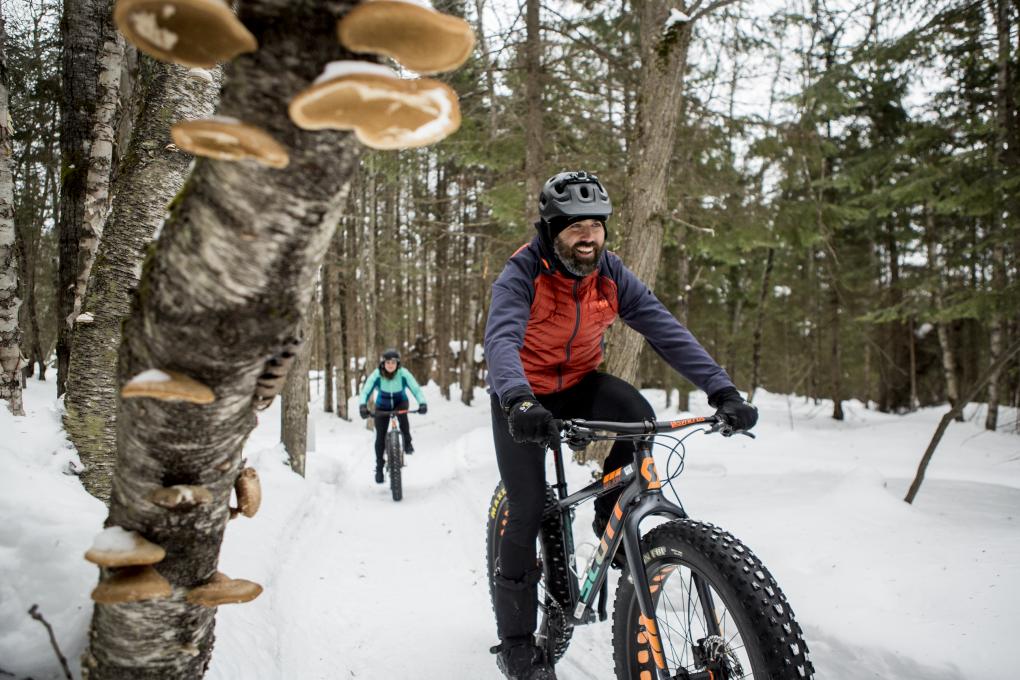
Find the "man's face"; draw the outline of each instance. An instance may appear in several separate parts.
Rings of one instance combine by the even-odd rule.
[[[384,367],[387,372],[390,373],[394,372],[397,368],[398,361],[395,359],[386,359],[384,362]]]
[[[568,271],[579,276],[585,276],[594,271],[605,243],[605,229],[602,221],[595,219],[585,219],[572,224],[558,234],[553,244],[556,254]]]

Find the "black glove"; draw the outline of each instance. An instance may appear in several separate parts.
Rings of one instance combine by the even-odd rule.
[[[359,414],[362,419],[368,419],[370,414],[368,409],[367,404],[359,404]]]
[[[419,404],[418,411],[419,414],[423,415],[427,413],[428,407],[427,409],[427,404],[423,403]]]
[[[744,431],[752,429],[758,420],[758,412],[756,408],[744,400],[735,388],[727,387],[712,394],[709,398],[709,404],[717,408],[716,415],[724,420],[737,431]]]
[[[510,433],[515,442],[522,443],[554,444],[559,442],[559,432],[552,414],[536,400],[532,394],[516,397],[510,404],[507,411],[509,428]]]

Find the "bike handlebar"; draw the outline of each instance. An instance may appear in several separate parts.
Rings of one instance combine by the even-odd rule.
[[[664,421],[653,421],[649,420],[634,422],[599,421],[579,419],[558,420],[556,424],[561,433],[562,439],[573,445],[587,443],[599,438],[612,439],[612,437],[598,437],[597,432],[601,431],[617,434],[640,435],[649,435],[675,431],[701,425],[709,426],[708,433],[718,433],[728,437],[739,433],[754,438],[755,435],[744,430],[736,430],[727,421],[716,415],[710,415]]]
[[[418,408],[414,409],[386,410],[377,409],[373,411],[370,411],[370,415],[376,416],[391,415],[396,415],[412,413],[419,413],[419,409]]]

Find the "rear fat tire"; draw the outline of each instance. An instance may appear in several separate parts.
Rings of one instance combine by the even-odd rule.
[[[743,674],[734,677],[762,680],[806,680],[813,677],[813,669],[801,629],[784,595],[768,570],[752,552],[732,535],[710,524],[687,519],[670,521],[653,529],[642,540],[643,562],[651,585],[656,575],[662,574],[660,589],[653,594],[664,656],[670,677],[678,673],[678,665],[691,672],[704,669],[693,663],[690,646],[686,645],[686,659],[674,664],[686,636],[692,644],[705,637],[699,623],[696,630],[677,630],[687,627],[682,617],[666,614],[684,598],[673,596],[661,601],[663,592],[678,592],[668,583],[671,578],[688,579],[692,572],[699,574],[711,587],[716,611],[726,626],[722,636],[736,648],[742,643]],[[640,611],[628,568],[620,579],[615,598],[613,621],[613,641],[616,675],[619,680],[640,680],[644,671],[655,677],[655,667],[650,647],[639,624]]]
[[[389,473],[390,481],[391,494],[394,501],[398,501],[402,500],[402,451],[398,432],[389,432],[386,437],[386,447],[387,465]]]
[[[539,534],[539,553],[542,563],[542,575],[538,585],[539,607],[538,636],[548,640],[537,639],[537,643],[552,651],[548,660],[551,665],[559,660],[567,650],[573,631],[573,625],[569,623],[570,573],[564,557],[565,553],[563,542],[562,519],[553,490],[547,486],[546,493],[546,504]],[[505,487],[501,481],[495,488],[489,507],[486,530],[486,555],[490,599],[495,613],[495,583],[493,578],[499,554],[502,523],[508,513],[508,505]]]

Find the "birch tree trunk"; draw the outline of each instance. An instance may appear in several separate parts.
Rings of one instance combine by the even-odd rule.
[[[102,39],[102,24],[110,19],[106,13],[108,0],[64,0],[61,27],[63,43],[63,72],[60,133],[61,161],[60,211],[57,226],[59,246],[57,301],[57,396],[65,392],[70,356],[72,327],[67,323],[73,311],[75,289],[78,276],[78,253],[84,214],[89,155],[97,88],[98,62]]]
[[[124,41],[112,24],[113,1],[108,3],[101,25],[102,46],[99,58],[97,93],[90,147],[78,257],[77,274],[71,314],[67,321],[72,327],[80,312],[89,277],[99,245],[110,205],[110,187],[116,128],[116,118],[120,96],[121,75],[124,61]]]
[[[222,74],[217,69],[211,82],[190,76],[186,68],[141,57],[141,74],[136,93],[143,103],[134,126],[134,132],[119,171],[112,208],[82,309],[92,317],[92,322],[76,324],[74,347],[70,357],[65,405],[64,425],[85,467],[80,479],[88,492],[105,502],[109,500],[113,465],[116,453],[117,353],[121,340],[121,324],[131,311],[131,300],[141,275],[142,261],[158,227],[162,224],[169,204],[183,186],[192,156],[169,148],[171,125],[179,120],[206,117],[214,111]]]
[[[310,334],[305,332],[303,345],[298,351],[288,374],[281,397],[281,440],[288,454],[291,469],[304,478],[305,472],[308,439],[309,387],[308,369],[311,350]]]
[[[257,380],[267,363],[297,332],[312,295],[314,279],[342,210],[344,195],[359,153],[352,135],[332,132],[302,132],[286,117],[288,99],[314,81],[325,62],[351,57],[336,44],[336,19],[350,4],[307,0],[241,0],[238,17],[256,37],[261,48],[228,64],[218,114],[242,119],[267,131],[289,151],[290,165],[283,171],[252,164],[199,160],[147,262],[123,336],[118,371],[118,385],[149,368],[170,368],[196,379],[214,391],[215,402],[203,405],[139,398],[120,400],[117,462],[107,524],[136,530],[168,552],[156,568],[174,589],[170,598],[123,605],[96,605],[84,666],[88,680],[169,680],[201,677],[212,654],[215,610],[186,602],[186,593],[214,576],[228,516],[228,500],[240,470],[242,448],[256,421],[253,406]],[[202,485],[210,492],[213,501],[182,511],[166,510],[145,500],[150,492],[169,484]]]
[[[0,399],[7,401],[10,412],[16,416],[25,416],[22,400],[22,370],[24,361],[20,345],[22,336],[18,318],[21,301],[18,296],[18,261],[16,251],[16,239],[12,165],[13,157],[12,131],[8,97],[8,75],[7,71],[5,21],[0,8]]]
[[[692,21],[674,23],[667,31],[662,30],[672,9],[666,0],[648,0],[636,4],[640,27],[641,77],[635,138],[630,148],[627,191],[628,209],[613,221],[622,243],[620,250],[624,262],[650,288],[654,289],[666,217],[667,170],[672,156],[683,96],[684,77],[692,29]],[[607,371],[629,382],[636,376],[642,344],[642,336],[617,323],[608,335]]]
[[[768,295],[775,256],[775,248],[769,247],[767,253],[767,257],[762,277],[753,337],[751,380],[748,390],[748,403],[753,401],[755,392],[760,383],[760,367],[766,304],[768,300]]]

